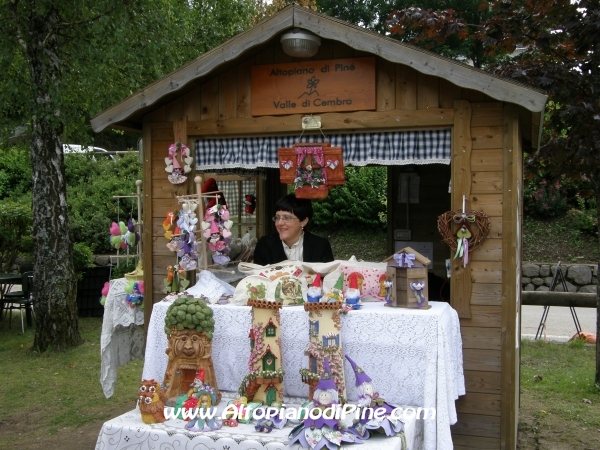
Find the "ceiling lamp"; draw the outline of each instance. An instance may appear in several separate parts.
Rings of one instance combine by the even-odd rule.
[[[283,50],[289,56],[300,58],[308,58],[313,56],[316,54],[321,43],[321,39],[317,36],[307,31],[297,28],[285,34],[281,38],[281,42]]]

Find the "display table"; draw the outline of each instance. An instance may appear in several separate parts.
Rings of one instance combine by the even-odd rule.
[[[135,359],[144,359],[144,331],[141,327],[144,323],[144,311],[140,308],[131,308],[125,300],[126,294],[124,290],[129,281],[124,278],[110,280],[110,288],[105,302],[101,336],[101,373],[100,382],[104,393],[107,399],[113,395],[117,377],[117,368]]]
[[[374,386],[390,404],[436,408],[436,418],[423,420],[423,449],[439,450],[453,448],[449,426],[457,422],[454,400],[465,393],[460,325],[456,311],[446,303],[432,302],[430,310],[415,310],[384,307],[382,303],[366,303],[361,310],[350,312],[342,317],[342,338],[344,353],[350,356],[373,380]],[[220,390],[236,392],[248,370],[247,364],[250,350],[248,336],[251,324],[251,308],[246,306],[213,305],[215,328],[212,357]],[[308,386],[302,383],[299,370],[308,366],[308,360],[304,353],[308,343],[308,313],[301,307],[284,307],[281,311],[282,342],[285,394],[292,397],[307,398]],[[167,341],[164,329],[164,318],[171,302],[162,301],[154,305],[148,331],[143,378],[162,381],[167,365]],[[354,376],[351,366],[346,362],[345,369],[348,397],[351,402],[357,398],[354,385]]]
[[[288,436],[294,425],[289,425],[280,430],[275,429],[270,433],[262,433],[256,432],[252,424],[241,424],[237,427],[224,427],[220,430],[208,432],[193,432],[185,429],[183,420],[173,419],[160,424],[143,424],[139,411],[136,409],[105,422],[100,432],[96,445],[96,450],[111,450],[130,449],[143,450],[166,449],[188,450],[211,449],[246,450],[266,449],[271,450],[300,449],[298,445],[288,446],[289,440]],[[419,447],[414,444],[418,439],[417,435],[423,431],[417,428],[422,425],[416,419],[406,421],[404,436],[385,437],[384,435],[376,435],[358,446],[351,444],[340,447],[347,449],[354,447],[358,450],[414,450]],[[219,407],[220,411],[226,405],[228,398],[224,397]]]

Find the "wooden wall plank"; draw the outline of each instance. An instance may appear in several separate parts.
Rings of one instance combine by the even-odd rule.
[[[419,72],[417,75],[417,109],[439,108],[439,77],[424,74]]]
[[[490,220],[490,228],[487,239],[498,239],[502,238],[502,218],[500,217],[491,217]]]
[[[520,310],[520,276],[521,254],[519,246],[521,225],[519,216],[520,202],[520,193],[518,187],[522,177],[521,168],[522,160],[518,116],[518,111],[514,106],[506,105],[504,112],[503,169],[504,188],[503,199],[504,206],[503,215],[503,261],[502,290],[502,352],[501,431],[501,449],[512,449],[516,447],[518,426],[519,388],[519,319],[518,314]]]
[[[500,418],[495,416],[488,416],[468,414],[461,414],[456,424],[451,427],[452,435],[476,436],[483,437],[494,438],[498,439],[500,436]]]
[[[473,393],[500,394],[501,390],[501,371],[478,371],[464,370],[466,394]]]
[[[472,145],[470,125],[472,111],[469,102],[459,100],[454,103],[454,127],[452,147],[452,197],[452,210],[461,210],[463,197],[470,198],[471,180],[471,153]],[[468,270],[464,268],[460,259],[452,259],[451,304],[457,312],[460,318],[471,318],[470,304],[472,278]]]
[[[222,74],[218,77],[219,81],[218,95],[219,101],[219,113],[218,115],[219,119],[224,119],[237,117],[237,67],[234,68]]]
[[[495,149],[502,148],[502,126],[490,126],[486,127],[473,127],[471,130],[473,143],[472,144],[474,150],[489,149]]]
[[[152,170],[152,162],[151,158],[152,152],[152,130],[149,124],[152,119],[152,115],[146,115],[143,120],[143,132],[142,136],[143,142],[143,171],[144,189],[142,202],[143,204],[143,227],[141,235],[142,243],[143,248],[147,250],[142,255],[143,264],[145,268],[153,268],[153,245],[151,219],[153,212],[153,205],[151,193],[153,189]],[[145,271],[144,276],[144,284],[149,287],[144,296],[144,325],[145,333],[147,333],[151,315],[154,298],[152,293],[153,289],[152,279],[150,275],[152,271]]]
[[[236,117],[241,118],[247,118],[251,117],[251,68],[254,63],[254,58],[250,58],[237,66],[237,106]]]
[[[502,149],[493,149],[491,150],[473,150],[471,154],[471,168],[473,172],[496,171],[502,168]]]
[[[347,113],[326,113],[320,114],[323,130],[350,131],[363,131],[373,132],[377,131],[411,129],[418,127],[424,123],[428,123],[433,127],[443,127],[453,125],[453,110],[432,108],[427,110],[416,110],[366,111]],[[222,120],[212,119],[192,122],[188,123],[189,134],[196,136],[245,136],[286,133],[297,133],[301,119],[300,114],[274,117],[270,116],[226,119]]]
[[[350,58],[354,56],[354,51],[351,47],[344,43],[340,41],[335,40],[333,43],[333,58],[336,59]]]
[[[201,110],[200,112],[201,104],[201,90],[199,86],[193,90],[185,95],[183,99],[183,115],[187,117],[189,121],[190,120],[201,120]]]
[[[441,108],[453,108],[454,101],[461,100],[461,88],[447,80],[443,79],[439,79],[439,104]],[[471,125],[472,127],[474,118],[472,118]]]
[[[417,72],[413,69],[407,66],[397,64],[396,67],[396,108],[399,110],[417,110]]]
[[[502,283],[502,270],[504,261],[499,262],[483,261],[470,261],[469,264],[471,276],[473,283]]]
[[[475,305],[471,305],[472,319],[460,319],[461,329],[464,327],[472,327],[495,328],[501,327],[501,306]]]
[[[471,450],[475,449],[480,450],[497,450],[500,446],[500,441],[501,440],[487,437],[471,436],[465,436],[456,434],[458,435],[453,435],[453,442],[455,450]]]
[[[165,107],[165,120],[170,121],[174,120],[177,118],[182,116],[184,112],[184,105],[182,97],[179,97],[169,103]]]
[[[490,328],[466,327],[461,330],[463,349],[485,349],[500,350],[501,346],[501,328]]]
[[[501,306],[502,302],[501,292],[502,286],[500,283],[488,283],[490,284],[482,283],[475,283],[472,288],[471,306],[473,305]]]
[[[502,216],[502,208],[503,194],[480,194],[478,195],[474,195],[468,198],[468,205],[467,209],[479,211],[483,211],[487,216],[492,217]]]
[[[468,393],[467,395],[460,397],[456,402],[456,407],[457,413],[478,414],[496,416],[500,416],[500,395],[495,394],[473,393]],[[474,449],[478,447],[470,447]]]
[[[201,104],[200,108],[201,114],[201,120],[212,119],[218,119],[219,98],[218,81],[216,77],[204,83],[201,87]]]
[[[502,261],[502,241],[499,239],[485,239],[480,246],[474,249],[469,255],[469,261]]]
[[[396,109],[396,97],[395,93],[396,77],[396,69],[395,64],[381,58],[377,58],[376,63],[376,107],[377,111],[384,111]]]
[[[502,174],[501,170],[496,172],[472,172],[472,180],[471,193],[475,195],[478,194],[501,194],[503,185],[502,182]]]
[[[484,349],[478,348],[474,349],[470,348],[463,348],[463,364],[464,370],[479,371],[486,371],[501,372],[500,362],[501,353],[500,349]]]

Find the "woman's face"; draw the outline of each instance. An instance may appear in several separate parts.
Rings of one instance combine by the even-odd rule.
[[[274,223],[281,239],[290,247],[298,241],[303,232],[303,228],[308,222],[308,218],[306,218],[301,222],[293,213],[285,211],[276,211],[275,217],[280,218]],[[287,219],[289,220],[282,220],[282,218]]]

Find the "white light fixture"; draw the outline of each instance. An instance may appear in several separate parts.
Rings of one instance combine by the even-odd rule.
[[[290,32],[287,33],[282,36],[280,41],[284,52],[290,56],[300,58],[308,58],[313,56],[316,54],[321,43],[321,39],[317,36],[307,31],[296,28]]]

